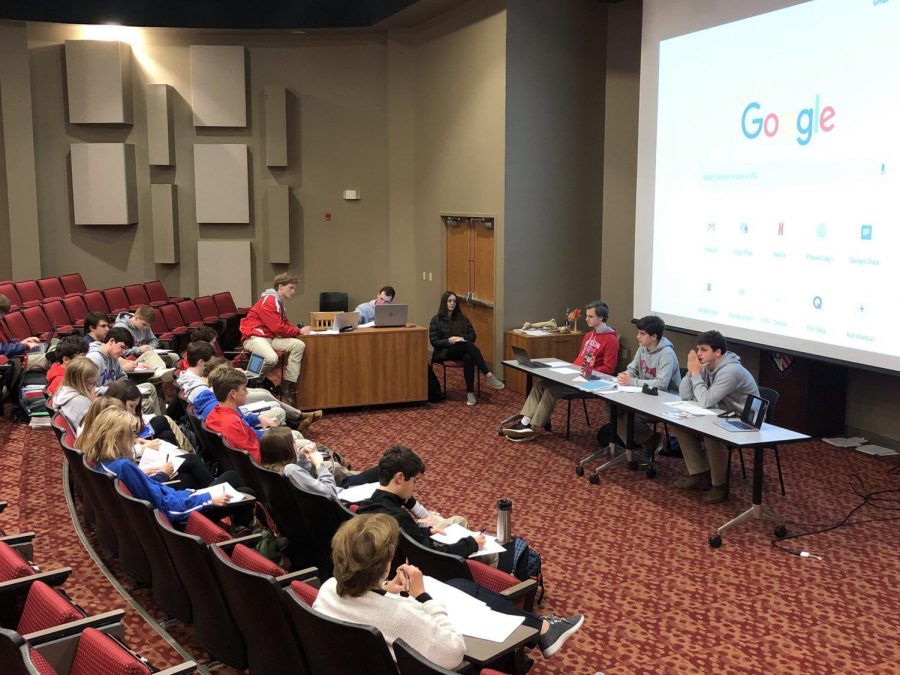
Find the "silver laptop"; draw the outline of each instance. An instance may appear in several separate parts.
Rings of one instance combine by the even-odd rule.
[[[249,379],[255,379],[261,377],[264,364],[264,359],[262,355],[255,353],[251,353],[247,366],[244,370]]]
[[[408,317],[408,304],[384,304],[375,306],[374,327],[405,327]]]
[[[515,359],[519,365],[532,368],[545,368],[550,367],[548,364],[532,360],[524,348],[513,346],[512,349]]]
[[[747,432],[758,431],[765,420],[768,406],[768,401],[757,396],[749,395],[746,400],[743,411],[738,419],[726,419],[718,420],[714,423],[720,427],[729,431],[742,432]]]
[[[331,330],[342,331],[347,331],[352,330],[359,324],[359,312],[337,312],[334,317]]]

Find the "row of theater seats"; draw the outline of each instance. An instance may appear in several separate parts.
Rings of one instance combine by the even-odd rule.
[[[319,582],[331,575],[330,539],[339,524],[355,515],[335,501],[296,489],[285,476],[258,466],[246,453],[234,449],[194,417],[191,421],[200,442],[199,455],[216,471],[237,470],[246,486],[253,488],[278,533],[291,539],[292,568],[313,565],[291,573],[252,550],[260,535],[232,539],[229,533],[196,511],[191,513],[182,532],[148,503],[134,498],[120,482],[92,470],[73,446],[74,438],[61,415],[52,420],[88,521],[102,549],[116,555],[121,568],[136,581],[150,585],[154,604],[168,616],[193,625],[195,641],[215,660],[238,669],[267,673],[368,674],[448,673],[401,644],[396,649],[399,666],[393,662],[381,635],[375,628],[348,624],[325,617],[311,608]],[[439,578],[473,578],[529,608],[534,598],[534,582],[522,584],[509,575],[475,561],[439,554],[406,539],[403,544],[411,561],[425,561],[423,570]]]
[[[157,281],[99,290],[66,291],[71,288],[84,287],[80,274],[23,282],[0,282],[0,294],[8,296],[13,310],[0,321],[0,326],[9,340],[20,340],[30,336],[36,336],[42,339],[70,334],[83,333],[84,318],[90,312],[99,312],[113,319],[121,312],[133,310],[142,305],[154,306],[157,312],[152,328],[164,347],[179,350],[184,349],[191,329],[207,324],[217,328],[224,344],[229,348],[238,340],[237,323],[247,310],[237,308],[230,291],[192,299],[168,295],[162,283]],[[48,293],[38,299],[34,297],[39,291]],[[68,279],[67,285],[63,285],[63,278]]]
[[[0,537],[0,671],[5,675],[65,675],[103,675],[140,674],[179,675],[196,672],[196,663],[190,661],[159,672],[124,644],[123,609],[89,616],[61,587],[73,570],[68,567],[42,571],[33,564],[33,533]]]

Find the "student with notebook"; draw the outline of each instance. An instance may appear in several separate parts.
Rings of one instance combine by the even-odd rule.
[[[132,357],[152,370],[157,370],[167,367],[172,367],[177,363],[177,354],[171,353],[161,356],[155,352],[159,345],[159,341],[150,326],[156,318],[157,310],[150,306],[145,305],[137,308],[133,313],[127,312],[120,313],[116,318],[113,327],[125,328],[132,336],[133,344],[123,355],[127,358]]]
[[[359,324],[369,323],[373,321],[375,317],[375,307],[378,305],[391,304],[394,300],[396,293],[395,289],[389,285],[385,285],[379,291],[376,297],[371,301],[359,304],[354,311],[359,313]]]
[[[438,312],[431,320],[429,328],[429,338],[434,351],[431,361],[436,362],[452,360],[462,361],[467,393],[467,405],[476,406],[477,400],[474,390],[476,368],[484,374],[487,384],[496,389],[504,389],[504,383],[496,377],[488,367],[476,343],[476,333],[471,323],[462,311],[456,294],[448,290],[443,293],[439,306]]]
[[[728,350],[726,338],[717,331],[708,331],[698,335],[695,348],[687,354],[687,376],[681,381],[680,392],[681,400],[692,401],[704,408],[720,408],[728,412],[741,414],[748,395],[759,396],[759,390],[753,377],[741,363],[740,357]],[[672,487],[682,490],[706,490],[703,502],[709,504],[720,503],[728,499],[727,473],[728,469],[728,448],[722,441],[706,436],[700,437],[684,429],[675,429],[671,432],[678,439],[689,476],[672,482]]]
[[[586,305],[585,310],[586,323],[590,330],[584,336],[580,352],[574,363],[589,374],[606,375],[613,375],[618,362],[619,344],[616,330],[608,325],[609,307],[605,302],[594,301]],[[535,434],[534,429],[543,425],[550,417],[558,399],[576,390],[564,384],[544,379],[537,379],[532,388],[520,413],[522,419],[516,424],[502,430],[507,439],[515,442],[531,440]]]

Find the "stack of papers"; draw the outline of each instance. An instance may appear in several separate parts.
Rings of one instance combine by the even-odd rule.
[[[701,407],[694,401],[677,401],[675,402],[667,402],[666,404],[689,416],[714,415],[718,415],[721,411],[717,409],[708,409]],[[679,416],[684,418],[684,415]]]
[[[339,491],[339,499],[345,502],[352,503],[358,503],[370,499],[372,495],[379,485],[378,481],[366,484],[358,485],[343,489]]]
[[[859,446],[866,443],[867,439],[860,437],[852,437],[848,438],[838,437],[833,437],[831,438],[822,438],[822,441],[834,446],[844,448],[851,448]]]
[[[210,494],[214,496],[224,493],[229,496],[229,501],[234,502],[241,501],[248,497],[248,495],[238,491],[232,486],[228,482],[193,491],[195,494]]]
[[[478,537],[481,533],[469,530],[459,525],[454,523],[444,529],[444,534],[432,534],[431,538],[441,543],[448,544],[452,544],[457,542],[466,537]],[[495,536],[484,534],[485,540],[484,547],[474,553],[470,554],[469,557],[473,558],[494,553],[502,553],[506,551],[504,547],[498,543]],[[340,498],[344,498],[342,493]]]
[[[160,440],[158,448],[147,447],[143,444],[135,444],[135,452],[136,456],[140,456],[140,461],[138,465],[141,470],[149,468],[161,466],[171,461],[176,474],[184,460],[185,451],[166,441]]]
[[[425,589],[434,601],[441,603],[446,608],[448,618],[459,632],[466,636],[497,642],[504,642],[524,620],[524,617],[508,615],[493,611],[484,603],[453,587],[428,576],[424,576]]]
[[[899,454],[895,450],[881,446],[870,444],[866,445],[861,445],[856,448],[856,450],[870,455],[879,456],[890,456]]]

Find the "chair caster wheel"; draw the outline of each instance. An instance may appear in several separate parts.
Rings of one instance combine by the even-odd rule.
[[[577,465],[575,471],[576,471],[576,475],[581,476],[583,476],[585,472],[584,467],[580,465]]]
[[[598,475],[596,474],[591,474],[589,477],[589,482],[593,485],[597,485],[600,483],[600,479]]]
[[[638,469],[639,467],[639,462],[636,460],[629,460],[626,465],[628,469],[633,471]]]
[[[774,528],[774,534],[776,538],[781,539],[785,538],[787,535],[787,528],[783,525],[779,525]]]
[[[552,422],[548,419],[543,425],[544,430],[548,432],[552,431]]]
[[[722,539],[720,535],[714,534],[709,537],[708,542],[710,547],[715,548],[719,548],[722,543]]]
[[[651,467],[646,470],[646,475],[648,479],[652,479],[656,477],[657,473],[656,469],[652,467]]]

